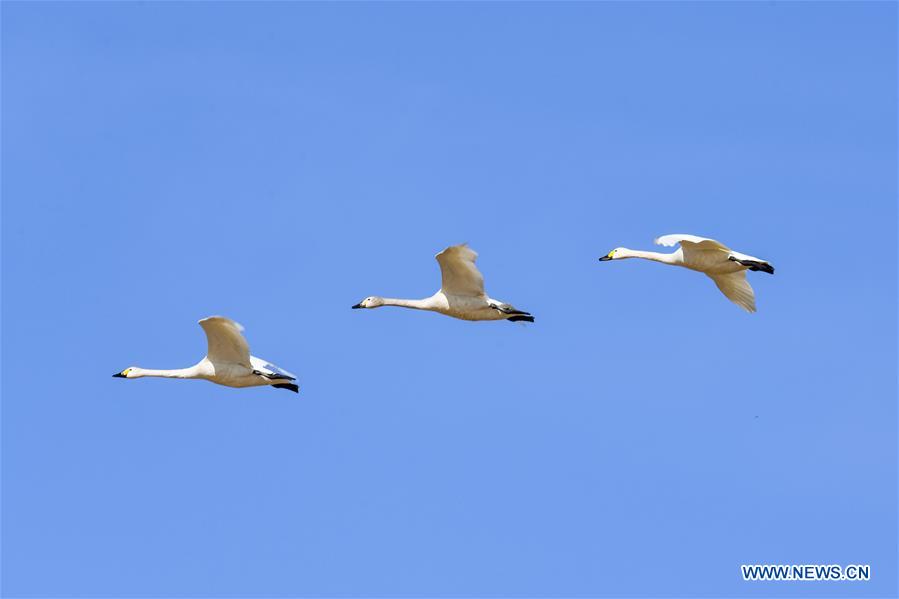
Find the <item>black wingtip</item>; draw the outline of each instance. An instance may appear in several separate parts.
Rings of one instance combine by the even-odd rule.
[[[506,319],[507,320],[513,322],[523,321],[528,322],[533,322],[535,321],[534,317],[529,314],[520,314],[518,315],[513,315]]]
[[[295,393],[299,393],[299,389],[298,385],[290,383],[281,383],[277,384],[274,384],[270,386],[280,389],[286,389]]]

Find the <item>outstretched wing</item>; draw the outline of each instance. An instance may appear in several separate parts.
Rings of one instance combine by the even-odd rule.
[[[271,378],[286,378],[290,380],[295,380],[296,376],[292,373],[281,368],[266,360],[254,356],[250,356],[250,361],[254,370],[261,372],[265,375],[275,375]]]
[[[465,244],[447,247],[435,256],[440,266],[442,274],[442,291],[451,295],[480,297],[485,295],[483,276],[477,268],[475,262],[478,254]]]
[[[723,294],[729,299],[750,313],[756,312],[754,292],[746,277],[746,270],[742,270],[732,273],[713,276],[709,275]]]
[[[682,247],[686,244],[692,244],[698,249],[717,249],[727,251],[731,251],[728,247],[715,240],[687,234],[670,234],[659,237],[654,240],[655,244],[667,247],[672,247],[680,243]]]
[[[248,344],[242,333],[243,327],[232,320],[221,316],[212,316],[198,321],[206,333],[208,345],[207,357],[212,362],[236,364],[251,368],[249,349]]]

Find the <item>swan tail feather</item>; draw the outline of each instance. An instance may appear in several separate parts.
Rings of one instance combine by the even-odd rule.
[[[523,315],[530,316],[530,313],[523,311],[517,309],[513,306],[509,304],[504,304],[499,303],[495,304],[490,304],[490,307],[503,313],[503,314],[514,315]]]
[[[263,372],[258,370],[254,370],[253,374],[266,378],[270,380],[287,380],[291,381],[296,380],[295,377],[290,376],[283,374],[277,373]]]

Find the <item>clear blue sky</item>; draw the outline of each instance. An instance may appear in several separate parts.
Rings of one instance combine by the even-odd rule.
[[[3,207],[3,595],[10,597],[314,597],[895,596],[897,589],[896,5],[892,3],[545,3],[491,4],[3,3]],[[206,344],[197,319],[221,313],[244,323],[253,352],[300,374],[301,395],[268,389],[234,390],[202,382],[112,379],[124,366],[183,367],[202,358]],[[349,306],[369,294],[423,298],[439,286],[436,251],[466,240],[479,252],[488,292],[536,314],[536,324],[472,323],[405,310],[352,311]],[[643,262],[599,263],[595,259],[617,245],[650,250],[655,236],[678,231],[713,237],[775,264],[777,275],[750,273],[760,312],[750,316],[726,300],[702,275]],[[870,563],[869,583],[742,583],[739,565],[755,563]]]

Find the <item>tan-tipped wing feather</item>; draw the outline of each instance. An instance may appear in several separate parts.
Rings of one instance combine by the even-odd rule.
[[[684,243],[693,244],[699,247],[699,249],[717,249],[729,251],[728,247],[713,239],[699,237],[694,235],[684,234],[670,234],[659,237],[654,240],[655,244],[667,247],[673,247],[679,243],[683,246]]]
[[[752,313],[756,312],[754,292],[746,277],[746,271],[742,270],[734,273],[715,275],[709,275],[722,293],[732,301],[747,311]]]
[[[221,316],[212,316],[198,321],[206,333],[208,345],[207,357],[213,363],[238,364],[252,369],[248,344],[242,333],[243,327],[232,320]]]
[[[448,295],[480,297],[485,295],[483,276],[477,268],[475,264],[478,254],[465,244],[447,247],[435,256],[440,266],[442,274],[442,291]]]

